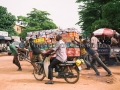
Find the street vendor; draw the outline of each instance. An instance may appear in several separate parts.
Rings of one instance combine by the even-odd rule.
[[[118,42],[114,34],[111,39],[111,46],[118,46]]]

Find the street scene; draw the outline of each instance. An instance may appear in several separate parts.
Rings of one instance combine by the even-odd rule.
[[[79,89],[84,90],[120,90],[120,43],[120,1],[118,0],[62,0],[29,0],[25,1],[21,0],[20,1],[16,0],[8,1],[10,0],[1,0],[0,7],[0,62],[0,90],[62,90],[75,90]]]

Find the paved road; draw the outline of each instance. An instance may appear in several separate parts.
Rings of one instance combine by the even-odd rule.
[[[33,69],[33,68],[29,62],[23,61],[20,62],[23,69],[23,71],[17,71],[16,72],[17,68],[13,63],[12,65],[12,56],[6,56],[4,57],[0,57],[0,90],[120,90],[120,88],[118,86],[120,83],[117,82],[120,82],[120,71],[118,72],[118,68],[120,69],[120,67],[116,67],[115,68],[111,67],[111,69],[115,71],[113,72],[117,74],[111,77],[105,77],[106,72],[102,69],[98,69],[102,72],[102,76],[98,77],[94,76],[94,71],[92,70],[87,71],[83,70],[81,76],[80,80],[75,84],[69,84],[64,81],[65,80],[59,79],[54,79],[55,83],[54,85],[49,85],[43,84],[47,81],[46,77],[44,81],[39,81],[35,80],[35,79],[32,73]],[[110,81],[108,80],[112,80],[112,83],[106,83],[106,81]]]

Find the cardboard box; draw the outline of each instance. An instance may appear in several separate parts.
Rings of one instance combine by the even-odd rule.
[[[67,48],[66,51],[68,57],[80,56],[80,49],[78,48]]]

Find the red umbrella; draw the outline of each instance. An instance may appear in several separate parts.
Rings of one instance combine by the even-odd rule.
[[[112,36],[113,34],[113,30],[108,28],[102,28],[100,29],[99,29],[93,32],[95,36],[103,36],[101,35],[105,36],[104,35],[108,36]]]

